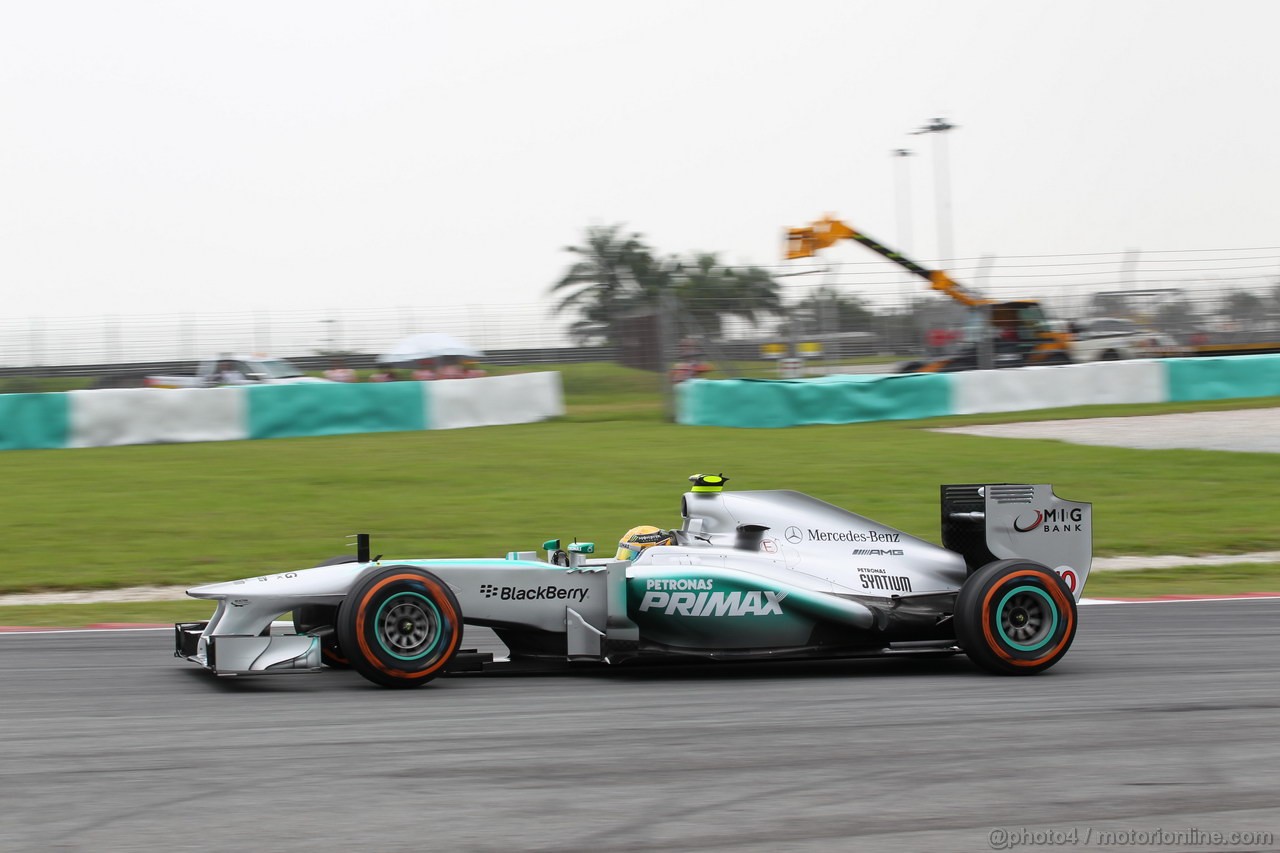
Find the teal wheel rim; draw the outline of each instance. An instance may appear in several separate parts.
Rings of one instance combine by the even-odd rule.
[[[1023,585],[1008,591],[1000,601],[995,614],[995,624],[1002,640],[1012,648],[1022,652],[1036,652],[1048,644],[1056,634],[1059,618],[1058,609],[1050,594],[1040,587]]]
[[[437,605],[424,595],[414,592],[403,592],[388,598],[377,610],[373,625],[375,637],[381,649],[392,658],[407,662],[417,661],[431,654],[441,642],[443,620]]]

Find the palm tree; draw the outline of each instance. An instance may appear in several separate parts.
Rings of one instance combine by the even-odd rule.
[[[723,330],[724,317],[739,317],[755,324],[761,314],[781,313],[781,303],[777,284],[765,270],[757,267],[735,268],[721,266],[715,253],[700,253],[695,255],[691,264],[678,267],[680,280],[676,287],[682,310],[691,317],[704,334],[718,338]]]
[[[551,288],[552,293],[562,294],[557,306],[558,311],[575,310],[579,316],[570,326],[570,332],[581,344],[598,340],[616,341],[623,315],[638,305],[645,293],[660,285],[653,280],[657,266],[649,248],[637,233],[623,234],[621,225],[588,227],[583,245],[564,247],[579,258]]]
[[[675,257],[657,258],[638,233],[625,233],[621,225],[588,227],[583,245],[565,248],[579,258],[551,288],[552,294],[560,294],[557,310],[577,313],[568,330],[580,344],[601,341],[619,345],[639,316],[651,317],[660,310],[666,294],[675,293],[681,315],[691,317],[699,335],[715,337],[721,333],[724,317],[737,316],[755,323],[761,313],[781,313],[778,285],[766,271],[757,267],[739,268],[723,267],[714,253],[698,253],[687,265]]]

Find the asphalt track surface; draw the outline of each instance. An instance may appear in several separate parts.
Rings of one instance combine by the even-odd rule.
[[[1271,843],[1236,846],[1162,845],[1158,850],[1275,849],[1280,843],[1280,599],[1083,607],[1075,646],[1057,667],[1042,676],[1012,679],[982,674],[960,659],[618,670],[558,675],[454,676],[413,692],[378,690],[350,672],[220,680],[173,656],[168,631],[0,635],[0,705],[5,753],[0,778],[0,851],[398,851],[991,850],[992,831],[1079,830],[1081,841],[1054,849],[1114,849],[1084,842],[1084,831],[1257,831],[1274,833]],[[484,645],[493,635],[478,631],[471,643]]]

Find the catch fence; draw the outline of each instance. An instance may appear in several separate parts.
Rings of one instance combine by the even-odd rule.
[[[291,310],[256,310],[63,317],[11,317],[0,319],[0,376],[94,375],[163,365],[180,368],[222,353],[267,353],[293,359],[306,368],[326,367],[340,353],[352,367],[370,366],[400,338],[425,331],[449,333],[485,350],[487,363],[529,365],[611,359],[626,345],[627,325],[615,326],[615,340],[577,340],[570,330],[575,313],[556,309],[557,296],[548,293],[537,301],[499,305],[453,305]],[[1125,318],[1184,344],[1203,340],[1280,341],[1280,247],[961,259],[946,265],[952,276],[990,299],[1038,299],[1057,323],[1102,317]],[[751,303],[725,295],[704,303],[693,299],[633,304],[636,315],[670,313],[657,322],[671,338],[725,359],[744,360],[819,352],[829,360],[871,355],[912,357],[929,345],[931,333],[957,331],[966,321],[962,307],[885,261],[825,263],[818,259],[774,266],[782,311],[750,313]]]

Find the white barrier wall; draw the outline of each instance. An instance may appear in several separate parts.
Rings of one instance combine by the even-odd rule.
[[[429,429],[447,429],[533,422],[565,414],[560,373],[556,372],[542,372],[461,380],[438,380],[429,384],[430,392],[426,396],[426,422]]]
[[[67,447],[90,447],[141,444],[240,440],[248,438],[247,415],[248,400],[240,387],[207,389],[107,389],[70,392],[69,432]]]
[[[532,422],[565,414],[560,373],[544,372],[461,380],[351,385],[264,386],[211,389],[113,389],[61,393],[0,395],[0,450],[228,440],[382,431],[444,429]],[[885,393],[864,393],[851,402],[848,384],[839,377],[781,382],[696,379],[682,385],[677,396],[678,420],[684,424],[747,427],[777,427],[805,423],[844,423],[896,418],[1020,411],[1075,406],[1272,396],[1280,394],[1280,355],[1111,362],[933,375],[857,377],[861,392],[883,384]]]
[[[35,431],[17,432],[3,447],[25,438],[28,446],[92,447],[140,444],[218,441],[415,429],[449,429],[535,422],[565,414],[560,373],[541,372],[469,379],[351,385],[247,386],[205,389],[100,389],[37,397],[65,397],[65,430],[49,428],[45,437]],[[65,445],[54,441],[53,436],[65,433]]]
[[[960,372],[952,375],[952,414],[1017,411],[1088,405],[1164,402],[1169,399],[1168,380],[1164,362],[1156,360],[1098,362],[1078,365]]]

